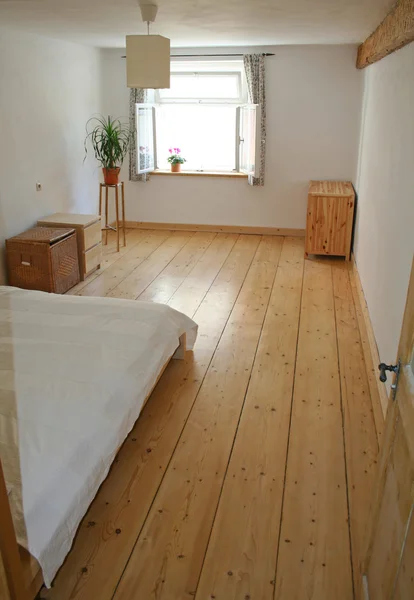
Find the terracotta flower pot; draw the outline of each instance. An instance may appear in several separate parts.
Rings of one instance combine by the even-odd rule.
[[[119,178],[120,168],[102,168],[104,179],[105,184],[110,185],[114,185],[118,183],[119,182]]]
[[[171,172],[180,172],[181,170],[181,163],[177,163],[173,164],[172,162],[171,167]]]

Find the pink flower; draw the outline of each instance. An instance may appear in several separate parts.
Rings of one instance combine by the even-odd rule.
[[[182,151],[178,148],[175,149],[177,154],[178,154]]]
[[[173,149],[171,148],[169,148],[169,153],[172,154],[173,153]]]

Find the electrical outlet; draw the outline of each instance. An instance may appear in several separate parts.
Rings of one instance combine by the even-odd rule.
[[[38,182],[36,184],[36,191],[41,191],[42,189],[42,184]]]

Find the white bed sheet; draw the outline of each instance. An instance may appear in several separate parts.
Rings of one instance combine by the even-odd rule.
[[[165,363],[175,350],[183,333],[187,333],[187,348],[191,349],[196,339],[197,326],[190,318],[164,305],[146,302],[113,299],[55,295],[0,286],[0,451],[11,499],[12,511],[19,542],[37,559],[43,571],[45,584],[49,586],[70,548],[78,526],[106,475],[119,448],[136,421],[145,400]]]

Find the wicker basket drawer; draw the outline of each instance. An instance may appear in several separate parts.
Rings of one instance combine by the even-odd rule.
[[[8,272],[10,285],[18,287],[62,294],[79,282],[79,270],[76,235],[75,230],[70,228],[62,229],[43,227],[35,227],[6,241]]]
[[[102,243],[98,243],[98,244],[84,253],[84,271],[86,275],[97,268],[100,264],[102,259]]]
[[[102,240],[101,225],[101,219],[99,215],[87,214],[79,214],[58,213],[47,216],[37,222],[39,226],[43,226],[61,228],[70,227],[76,230],[78,246],[79,267],[81,280],[85,278],[87,273],[84,269],[85,263],[85,253],[96,245]]]

